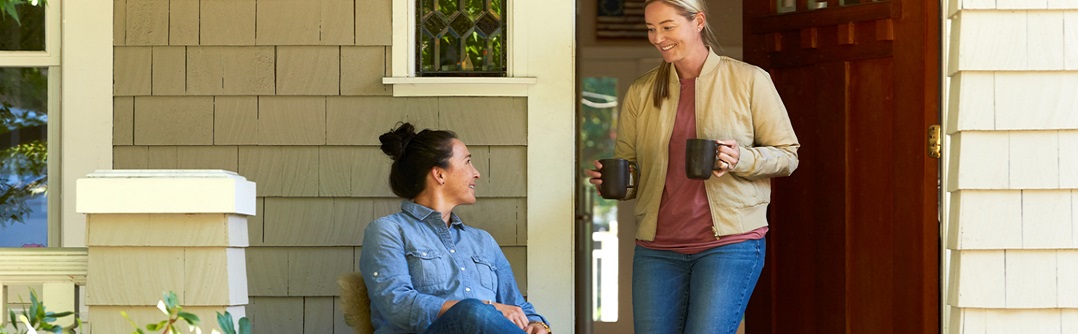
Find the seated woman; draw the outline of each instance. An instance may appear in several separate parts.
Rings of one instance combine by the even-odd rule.
[[[371,300],[373,325],[376,333],[511,333],[550,334],[546,321],[520,293],[508,261],[491,235],[483,230],[466,225],[451,211],[458,205],[475,204],[475,182],[481,175],[473,165],[467,147],[450,131],[423,130],[417,134],[411,124],[406,123],[380,136],[381,148],[393,161],[389,178],[392,191],[403,199],[400,212],[374,220],[365,230],[360,267]]]

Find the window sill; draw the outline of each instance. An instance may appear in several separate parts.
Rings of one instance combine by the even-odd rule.
[[[440,96],[527,96],[529,88],[538,81],[533,77],[509,77],[487,78],[463,77],[384,77],[381,83],[393,86],[393,96],[397,97]]]

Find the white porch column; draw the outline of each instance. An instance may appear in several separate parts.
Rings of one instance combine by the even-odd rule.
[[[204,332],[217,327],[215,313],[229,311],[235,320],[244,316],[248,298],[244,248],[248,246],[247,217],[255,214],[255,184],[232,172],[216,170],[112,170],[95,172],[77,181],[76,211],[87,214],[87,244],[89,256],[87,274],[87,299],[93,331],[100,333],[125,333],[134,330],[119,313],[124,310],[140,327],[166,318],[156,307],[164,292],[174,291],[183,310],[199,315]]]

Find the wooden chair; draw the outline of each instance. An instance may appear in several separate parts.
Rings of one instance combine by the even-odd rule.
[[[338,279],[338,283],[341,288],[341,302],[342,310],[346,324],[353,328],[356,334],[372,334],[374,331],[370,317],[371,313],[370,302],[365,284],[360,272],[354,272],[341,275]]]

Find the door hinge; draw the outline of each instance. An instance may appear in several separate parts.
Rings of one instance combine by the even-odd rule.
[[[941,157],[941,132],[940,125],[937,124],[929,126],[928,131],[928,143],[927,147],[928,155],[932,158],[937,158],[937,159]]]

